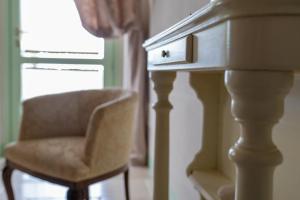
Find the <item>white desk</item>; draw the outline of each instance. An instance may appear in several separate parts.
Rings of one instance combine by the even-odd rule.
[[[224,72],[225,85],[232,98],[232,114],[237,122],[241,124],[241,133],[239,139],[229,152],[229,158],[236,164],[235,200],[273,200],[273,172],[275,168],[282,160],[282,155],[272,141],[272,128],[283,115],[283,102],[293,83],[293,74],[300,69],[300,0],[216,0],[165,31],[146,41],[144,46],[148,52],[148,69],[151,73],[158,99],[154,108],[156,112],[156,130],[154,189],[154,200],[168,200],[169,140],[169,112],[173,108],[168,99],[177,71],[181,70],[191,71],[191,84],[201,100],[204,92],[198,74],[202,72]],[[188,175],[195,186],[205,199],[222,199],[216,193],[223,186],[230,183],[215,167],[215,157],[216,135],[204,133],[204,146],[187,169]]]

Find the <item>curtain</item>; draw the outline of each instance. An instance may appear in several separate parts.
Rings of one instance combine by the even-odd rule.
[[[139,98],[138,107],[136,117],[133,152],[132,153],[132,161],[136,164],[145,164],[147,155],[147,112],[148,82],[146,70],[146,55],[145,51],[142,47],[142,44],[146,38],[148,33],[148,18],[149,11],[148,0],[74,0],[77,8],[84,28],[97,37],[112,38],[125,36],[124,58],[125,58],[123,74],[123,84],[125,88],[138,92]]]

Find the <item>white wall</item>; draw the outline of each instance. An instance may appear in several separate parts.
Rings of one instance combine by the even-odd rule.
[[[279,124],[274,128],[274,141],[283,154],[284,159],[283,164],[279,166],[275,172],[275,196],[274,200],[293,199],[300,199],[300,194],[299,190],[300,182],[300,156],[299,158],[300,147],[299,143],[300,139],[300,77],[298,74],[295,78],[294,86],[287,97],[285,103],[285,113]]]
[[[202,113],[203,109],[194,92],[189,85],[189,73],[185,72],[178,73],[170,99],[174,107],[171,113],[170,160],[170,200],[199,200],[198,194],[187,179],[185,173],[186,167],[200,147],[201,141]],[[286,199],[293,200],[300,199],[300,193],[298,189],[300,185],[300,161],[299,157],[300,147],[299,143],[300,137],[298,130],[300,130],[300,76],[297,76],[293,87],[285,102],[285,114],[279,124],[274,127],[274,140],[284,157],[284,162],[276,169],[275,174],[274,200],[282,200]],[[233,164],[229,161],[227,155],[228,150],[235,142],[239,134],[239,126],[233,119],[230,112],[230,99],[223,83],[221,86],[221,101],[220,108],[221,113],[218,158],[218,167],[222,170],[225,175],[234,179],[235,173]],[[205,3],[200,0],[155,0],[151,16],[151,27],[150,31],[152,36],[162,31],[198,9]],[[151,109],[150,116],[150,130],[151,140],[150,164],[152,167],[153,161],[154,114]],[[156,97],[152,89],[150,91],[151,104],[156,101]]]
[[[152,0],[153,2],[152,10],[151,15],[151,20],[150,35],[154,35],[164,30],[172,25],[173,25],[180,20],[186,17],[197,10],[208,2],[210,1],[208,0]]]

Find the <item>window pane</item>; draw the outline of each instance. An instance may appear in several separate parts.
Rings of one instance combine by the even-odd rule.
[[[63,64],[22,64],[22,100],[41,95],[57,93],[70,91],[90,89],[103,89],[103,65],[85,65]]]
[[[96,37],[87,32],[82,26],[75,4],[73,0],[20,0],[21,8],[21,52],[22,56],[29,57],[67,58],[84,58],[103,59],[104,55],[104,39]]]

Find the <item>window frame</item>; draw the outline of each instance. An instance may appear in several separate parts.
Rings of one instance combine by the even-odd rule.
[[[69,64],[102,65],[104,66],[104,87],[110,87],[121,86],[122,80],[122,67],[123,57],[122,55],[123,39],[104,39],[104,49],[105,55],[103,59],[94,59],[50,58],[24,57],[21,56],[19,36],[20,18],[20,0],[3,0],[5,3],[5,19],[4,19],[6,28],[5,41],[8,41],[4,45],[8,53],[5,56],[7,61],[5,64],[3,78],[4,85],[3,92],[5,94],[3,98],[3,106],[5,109],[2,113],[4,117],[3,128],[4,136],[2,137],[4,141],[1,142],[1,149],[3,149],[4,145],[17,139],[19,134],[19,127],[21,116],[21,67],[22,63],[34,63],[57,64]]]

